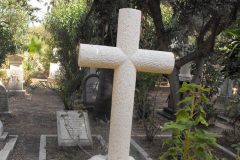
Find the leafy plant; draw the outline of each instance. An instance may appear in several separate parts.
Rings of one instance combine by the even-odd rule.
[[[224,65],[224,69],[221,71],[226,75],[224,76],[229,77],[233,79],[235,78],[239,78],[240,76],[240,40],[240,29],[238,28],[236,29],[232,29],[227,32],[230,36],[232,36],[231,40],[227,45],[222,48],[222,50],[225,54],[225,59],[223,63]]]
[[[225,130],[223,133],[228,141],[232,143],[239,142],[240,142],[240,124],[239,126],[240,120],[240,98],[235,96],[234,97],[230,97],[225,106],[226,108],[226,114],[229,119],[230,119],[230,123],[233,127],[233,130]]]
[[[167,139],[164,144],[171,145],[168,149],[159,159],[164,159],[168,157],[172,159],[177,160],[180,155],[183,160],[191,160],[196,159],[201,160],[199,159],[210,160],[215,158],[211,153],[211,146],[216,146],[216,141],[215,134],[206,131],[200,128],[199,124],[206,126],[208,126],[206,119],[206,113],[203,108],[209,101],[205,94],[211,90],[208,88],[204,88],[199,85],[195,84],[191,84],[183,83],[182,87],[180,88],[179,92],[188,94],[189,95],[179,102],[178,106],[183,106],[176,114],[176,122],[169,122],[164,124],[163,131],[171,131],[173,135],[171,139]]]
[[[160,130],[160,126],[158,123],[155,111],[156,101],[156,96],[158,96],[154,93],[149,93],[154,89],[156,82],[160,79],[161,75],[148,73],[138,73],[137,78],[136,90],[135,103],[135,111],[138,119],[142,120],[143,122],[147,140],[151,142],[152,142],[155,136],[158,132]]]
[[[238,144],[233,144],[232,147],[234,147],[237,151],[237,155],[236,160],[240,160],[240,143],[236,143]]]

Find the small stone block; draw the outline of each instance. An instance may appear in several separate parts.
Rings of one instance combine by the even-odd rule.
[[[0,137],[0,140],[5,140],[7,138],[8,134],[8,132],[4,132]]]

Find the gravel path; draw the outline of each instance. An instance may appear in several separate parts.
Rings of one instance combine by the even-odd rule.
[[[13,96],[9,98],[9,108],[12,113],[10,117],[0,118],[4,120],[3,121],[5,129],[10,134],[15,134],[19,136],[18,140],[12,155],[10,156],[9,160],[38,160],[39,153],[39,149],[40,135],[43,134],[57,134],[56,114],[55,114],[57,110],[61,110],[63,108],[63,104],[56,94],[50,90],[38,88],[33,90],[31,98],[22,96]]]

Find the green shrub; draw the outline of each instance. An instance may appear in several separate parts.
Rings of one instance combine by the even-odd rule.
[[[204,95],[211,90],[207,88],[202,88],[200,85],[183,83],[183,84],[179,92],[188,94],[189,95],[182,100],[178,105],[184,106],[176,114],[176,122],[169,122],[164,124],[163,131],[171,131],[173,135],[172,134],[172,139],[165,140],[165,144],[171,145],[170,147],[161,157],[161,159],[166,159],[164,158],[169,157],[172,159],[178,159],[179,154],[183,160],[201,159],[208,160],[214,159],[214,157],[211,153],[211,149],[210,146],[216,146],[216,139],[214,134],[206,131],[200,128],[199,124],[203,125],[208,126],[206,119],[206,114],[203,108],[203,106],[209,103],[208,98]]]

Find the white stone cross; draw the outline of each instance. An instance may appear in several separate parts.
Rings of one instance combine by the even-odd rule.
[[[150,72],[168,74],[172,72],[174,65],[174,55],[169,52],[156,51],[139,49],[141,15],[141,11],[135,9],[125,8],[119,11],[117,43],[117,47],[112,47],[96,45],[80,44],[79,59],[79,66],[84,67],[107,68],[114,69],[114,74],[112,98],[112,104],[110,126],[110,130],[108,152],[107,160],[126,160],[130,159],[129,156],[132,122],[134,99],[136,76],[136,71]]]

